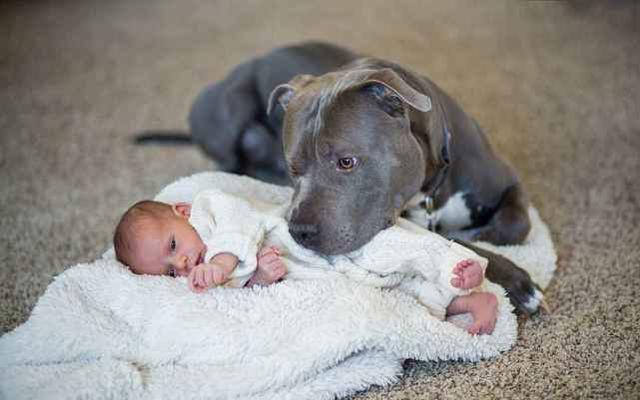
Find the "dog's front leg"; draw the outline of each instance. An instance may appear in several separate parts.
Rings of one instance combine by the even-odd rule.
[[[511,303],[515,306],[517,311],[530,315],[536,313],[544,303],[542,291],[533,281],[527,272],[505,257],[462,241],[456,240],[457,242],[489,260],[485,274],[487,279],[502,286],[506,291]]]

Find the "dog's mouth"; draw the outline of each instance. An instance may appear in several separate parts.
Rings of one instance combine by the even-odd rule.
[[[348,254],[356,251],[369,242],[377,233],[393,224],[390,219],[386,219],[374,224],[368,224],[367,229],[360,229],[354,230],[348,225],[341,225],[329,231],[324,227],[310,229],[309,226],[302,226],[298,224],[289,224],[289,231],[296,242],[302,246],[320,255],[329,257],[332,256]]]
[[[288,210],[286,218],[289,232],[294,240],[303,247],[325,256],[331,256],[347,254],[359,249],[366,244],[379,232],[395,223],[395,213],[393,209],[389,210],[389,205],[384,203],[384,197],[375,193],[364,197],[365,203],[351,203],[340,197],[341,192],[334,194],[316,190],[307,190],[307,196],[303,198],[294,197],[292,203],[297,205]],[[326,204],[322,209],[317,203]]]
[[[333,256],[351,253],[359,248],[361,246],[354,246],[352,242],[345,243],[339,243],[326,249],[321,253],[327,256]]]

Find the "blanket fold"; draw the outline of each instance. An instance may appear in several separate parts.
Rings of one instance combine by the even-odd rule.
[[[216,288],[203,294],[189,292],[184,278],[135,276],[115,260],[110,250],[101,258],[92,263],[73,266],[55,278],[38,302],[27,322],[0,338],[0,399],[75,398],[170,399],[222,398],[227,399],[332,399],[365,389],[371,385],[386,385],[395,381],[402,372],[402,361],[407,358],[423,360],[476,360],[493,357],[509,349],[516,340],[517,328],[511,305],[500,286],[487,283],[486,288],[499,298],[499,316],[493,335],[472,336],[457,325],[465,323],[464,318],[450,322],[437,320],[411,297],[397,290],[382,290],[345,279],[313,281],[286,281],[268,287],[245,289]],[[216,187],[240,196],[255,196],[268,203],[286,204],[292,194],[289,189],[223,173],[202,173],[174,182],[156,197],[167,202],[190,201],[199,190]],[[492,248],[527,269],[542,287],[546,287],[555,267],[555,253],[548,231],[532,208],[533,229],[527,242],[520,246]]]

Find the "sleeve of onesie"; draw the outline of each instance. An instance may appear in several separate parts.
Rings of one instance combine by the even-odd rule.
[[[263,241],[265,233],[264,221],[246,200],[226,194],[218,190],[207,190],[198,194],[194,200],[192,207],[190,221],[207,246],[206,259],[208,261],[217,254],[224,253],[231,253],[240,260],[232,275],[232,280],[229,286],[242,287],[254,273],[257,267],[257,252]]]

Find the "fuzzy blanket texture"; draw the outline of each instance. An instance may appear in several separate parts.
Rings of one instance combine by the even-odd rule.
[[[498,296],[500,304],[496,328],[492,335],[472,336],[459,327],[469,321],[463,316],[452,321],[438,321],[412,298],[400,291],[371,288],[346,279],[311,281],[286,281],[268,287],[247,289],[215,289],[202,294],[191,293],[183,279],[134,275],[114,259],[111,249],[97,261],[71,267],[57,277],[37,303],[29,319],[13,331],[0,338],[0,397],[10,399],[63,398],[172,399],[330,399],[347,395],[374,385],[386,385],[395,381],[402,372],[402,360],[409,358],[424,360],[477,360],[494,357],[509,349],[515,343],[517,324],[511,306],[500,287],[489,283],[485,287]],[[222,173],[201,173],[177,181],[163,189],[156,199],[168,202],[190,201],[199,190],[216,187],[240,196],[253,196],[267,202],[286,203],[291,197],[291,189],[263,183],[249,178]],[[546,287],[555,269],[556,255],[547,228],[532,207],[533,230],[522,246],[497,247],[479,244],[507,256],[530,272],[542,288]]]

